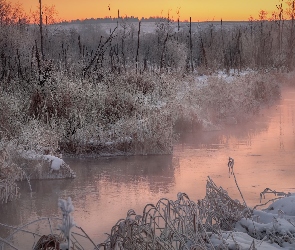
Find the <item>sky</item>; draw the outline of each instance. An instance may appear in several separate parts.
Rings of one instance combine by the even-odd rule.
[[[42,0],[43,5],[55,5],[58,15],[61,20],[70,20],[92,18],[99,18],[108,16],[117,17],[118,9],[120,10],[120,16],[133,16],[141,18],[142,17],[159,16],[168,17],[168,11],[174,20],[178,19],[177,10],[179,10],[180,21],[187,20],[191,17],[193,22],[204,21],[218,21],[222,19],[225,21],[236,21],[247,20],[251,16],[258,18],[259,11],[263,9],[270,14],[276,9],[276,5],[282,0]],[[12,3],[21,2],[26,12],[37,10],[39,0],[25,0],[21,1],[17,0],[7,0]]]

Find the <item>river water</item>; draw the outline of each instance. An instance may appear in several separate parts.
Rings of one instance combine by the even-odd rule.
[[[185,192],[193,200],[201,199],[205,196],[207,175],[211,177],[217,185],[227,190],[230,196],[236,199],[241,199],[233,177],[229,178],[227,165],[229,156],[235,159],[234,170],[239,186],[248,205],[252,207],[260,202],[259,194],[267,187],[278,191],[295,192],[295,89],[290,89],[282,91],[282,99],[271,107],[265,109],[249,123],[230,127],[221,131],[191,133],[181,136],[179,143],[175,145],[173,155],[163,156],[116,157],[96,159],[64,159],[77,174],[77,178],[72,180],[53,180],[31,181],[32,194],[26,181],[21,183],[21,198],[12,202],[0,205],[0,223],[16,226],[34,220],[39,217],[55,216],[62,217],[57,205],[59,198],[71,197],[75,208],[74,218],[78,226],[82,227],[96,243],[103,241],[113,225],[121,218],[125,218],[128,210],[132,208],[137,214],[141,214],[145,205],[149,203],[156,203],[160,198],[165,197],[176,201],[177,192]],[[0,228],[0,237],[6,237],[10,231]],[[22,244],[32,243],[24,239]],[[275,198],[270,195],[266,198]]]

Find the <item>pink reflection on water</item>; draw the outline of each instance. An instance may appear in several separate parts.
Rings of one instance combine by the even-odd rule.
[[[267,187],[279,191],[294,192],[295,186],[295,140],[294,133],[295,129],[294,120],[295,107],[294,90],[283,91],[282,100],[276,105],[270,108],[263,110],[261,116],[252,123],[242,126],[235,127],[219,132],[208,133],[208,137],[202,133],[201,140],[205,142],[201,146],[195,143],[199,141],[197,137],[191,136],[186,145],[179,145],[176,149],[175,154],[180,160],[180,172],[176,179],[176,185],[178,189],[189,194],[194,199],[205,196],[205,180],[208,175],[213,178],[217,185],[222,186],[233,197],[241,200],[233,178],[229,178],[227,165],[228,157],[235,158],[235,163],[234,170],[240,187],[249,206],[253,206],[259,203],[260,199],[259,194]]]

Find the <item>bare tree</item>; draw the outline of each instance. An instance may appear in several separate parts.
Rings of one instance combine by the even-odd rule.
[[[44,60],[44,56],[43,41],[43,22],[42,18],[43,20],[42,4],[42,0],[39,0],[39,23],[40,33],[40,37],[41,41],[40,39],[41,52],[42,60]]]

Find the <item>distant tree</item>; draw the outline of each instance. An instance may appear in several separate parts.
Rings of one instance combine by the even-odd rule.
[[[294,48],[295,44],[294,43],[295,25],[295,1],[293,0],[288,0],[287,3],[287,7],[286,12],[287,16],[290,21],[289,29],[288,46],[289,50],[288,53],[287,64],[289,69],[291,69],[293,67],[294,55]]]
[[[259,20],[262,21],[266,21],[267,19],[267,17],[268,13],[266,11],[262,10],[259,12]]]
[[[59,22],[58,12],[56,9],[55,5],[42,5],[42,15],[44,20],[43,21],[44,24],[47,25],[53,24]],[[31,22],[35,24],[39,24],[40,22],[40,14],[39,9],[37,9],[31,13]]]
[[[11,12],[12,7],[10,3],[9,3],[5,0],[0,0],[0,23],[1,25],[7,23],[9,16]]]
[[[7,24],[16,24],[21,23],[21,24],[30,22],[28,17],[24,12],[22,4],[19,3],[13,4],[5,0],[0,0],[0,25]]]

